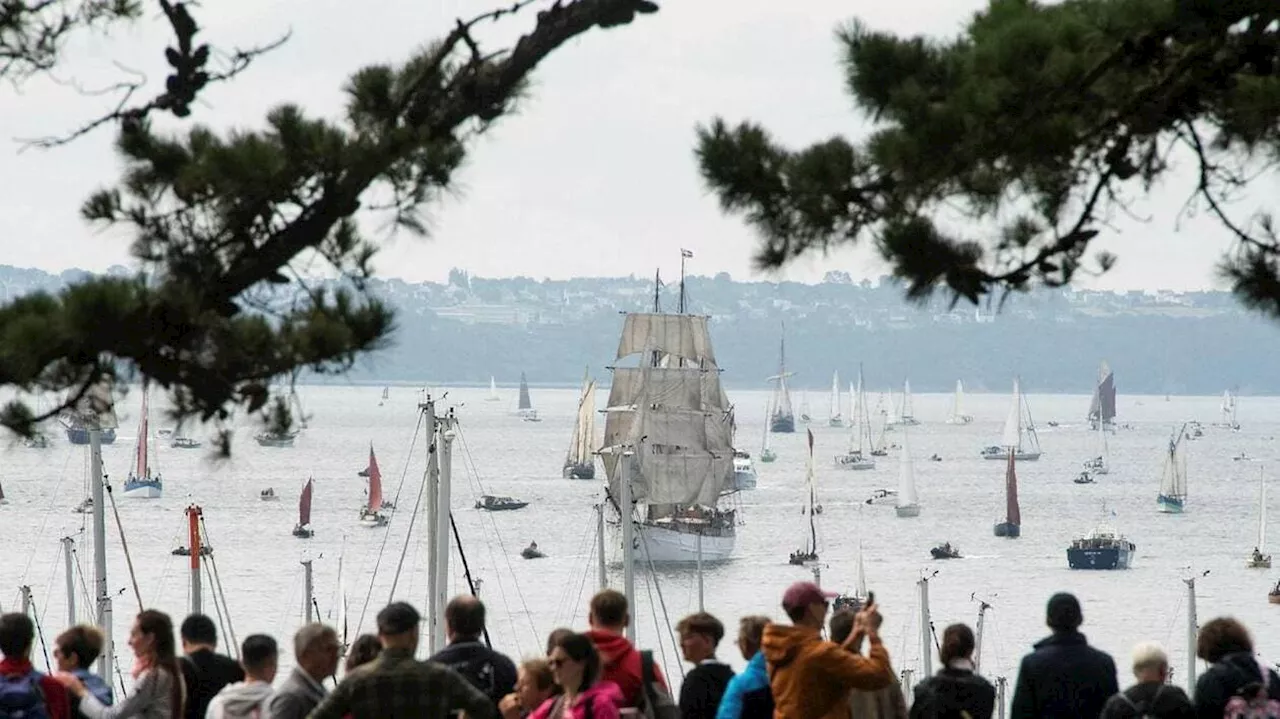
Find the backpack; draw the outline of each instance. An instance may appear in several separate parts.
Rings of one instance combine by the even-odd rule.
[[[48,719],[48,713],[44,695],[39,684],[42,675],[33,670],[23,675],[14,675],[0,676],[0,719]]]
[[[1280,719],[1280,702],[1270,698],[1269,689],[1270,669],[1261,662],[1257,662],[1261,675],[1261,682],[1251,682],[1241,687],[1226,703],[1223,714],[1224,719]]]
[[[680,709],[670,694],[657,680],[654,662],[653,651],[646,650],[640,652],[641,658],[642,690],[637,708],[645,719],[681,719]]]
[[[1136,703],[1123,691],[1119,692],[1118,696],[1130,707],[1134,710],[1135,719],[1158,719],[1157,715],[1150,713],[1152,708],[1157,702],[1166,685],[1162,684],[1157,690],[1150,700],[1146,700]]]

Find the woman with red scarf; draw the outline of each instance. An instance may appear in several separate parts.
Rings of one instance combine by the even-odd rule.
[[[135,683],[132,695],[110,707],[105,706],[71,673],[59,673],[56,679],[80,700],[79,712],[90,719],[124,719],[130,717],[145,719],[178,719],[183,716],[183,706],[185,695],[181,672],[177,662],[173,625],[168,615],[155,610],[146,610],[138,614],[130,633],[129,644],[135,655],[135,662],[132,673]]]

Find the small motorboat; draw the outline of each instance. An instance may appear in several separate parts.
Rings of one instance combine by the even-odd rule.
[[[1238,454],[1232,457],[1233,461],[1252,461],[1252,458],[1242,451]]]
[[[275,494],[274,489],[270,487],[260,491],[260,499],[263,501],[274,501],[279,499],[277,495]]]
[[[873,492],[872,496],[865,500],[865,504],[895,504],[897,496],[897,491],[890,489],[878,489]]]
[[[816,551],[797,550],[790,553],[789,562],[791,565],[802,566],[809,562],[814,562],[818,561],[819,557]]]
[[[766,463],[774,462],[777,458],[776,452],[771,448],[765,448],[760,451],[759,457],[760,461]]]
[[[1255,547],[1246,566],[1249,568],[1257,568],[1268,569],[1272,567],[1271,559],[1271,555],[1262,553],[1259,548]]]
[[[160,438],[166,438],[171,436],[174,434],[174,430],[171,428],[162,428],[157,430],[156,435]]]
[[[934,547],[930,551],[933,558],[938,560],[947,559],[957,559],[962,557],[957,548],[953,546],[949,541],[942,545]]]
[[[521,551],[521,556],[526,559],[531,559],[542,558],[546,556],[543,552],[539,550],[536,541],[535,541]]]
[[[200,441],[189,437],[181,436],[174,436],[170,443],[171,448],[180,449],[194,449],[199,448],[203,445]]]
[[[938,454],[935,453],[930,456],[929,461],[936,462],[941,462],[943,461],[942,457]]]
[[[1092,484],[1096,482],[1092,474],[1088,470],[1080,473],[1077,477],[1073,479],[1073,482],[1077,484]]]
[[[297,436],[297,432],[275,432],[265,431],[257,434],[254,439],[260,446],[278,448],[283,448],[292,447]]]
[[[172,550],[171,554],[175,556],[181,556],[188,557],[192,555],[189,547],[181,546]],[[202,545],[200,549],[200,556],[205,557],[212,555],[212,547],[207,545]]]
[[[476,509],[491,511],[505,511],[521,509],[528,505],[528,502],[521,501],[513,498],[505,496],[483,495],[475,504]]]
[[[1048,421],[1047,424],[1048,427],[1053,427],[1055,428],[1060,426],[1060,423],[1056,421]]]

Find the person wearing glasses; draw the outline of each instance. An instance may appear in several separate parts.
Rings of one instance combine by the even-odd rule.
[[[622,694],[615,683],[601,679],[602,672],[600,656],[588,635],[576,633],[561,637],[547,660],[556,683],[563,690],[560,695],[547,698],[539,708],[531,715],[530,719],[619,719],[619,706],[622,702]]]

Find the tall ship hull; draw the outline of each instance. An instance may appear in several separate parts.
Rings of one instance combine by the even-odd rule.
[[[1131,565],[1133,550],[1125,547],[1097,548],[1073,548],[1067,549],[1068,562],[1071,569],[1099,570],[1118,570],[1129,569]]]
[[[635,564],[691,564],[699,561],[699,543],[698,536],[701,529],[701,561],[706,563],[727,561],[732,558],[736,541],[736,533],[732,524],[718,530],[712,530],[701,524],[697,525],[678,522],[656,521],[636,522],[636,532],[633,536],[633,555]],[[615,525],[615,544],[621,548],[621,529]]]

